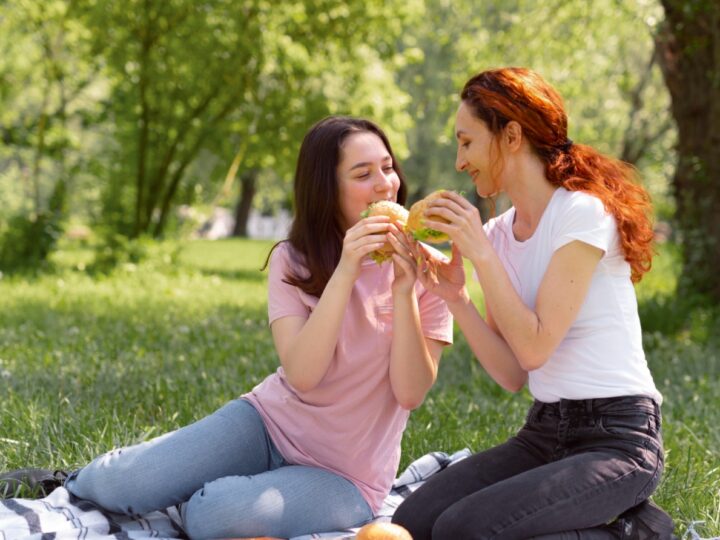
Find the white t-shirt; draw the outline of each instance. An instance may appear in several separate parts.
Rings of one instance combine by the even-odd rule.
[[[558,188],[554,193],[533,235],[525,241],[516,240],[512,231],[516,209],[512,208],[485,224],[486,233],[505,268],[516,291],[530,309],[534,309],[538,290],[554,251],[576,239],[603,250],[604,254],[594,272],[586,298],[564,339],[542,367],[529,372],[529,389],[535,399],[544,402],[555,402],[561,399],[587,399],[646,394],[661,403],[662,397],[655,387],[642,346],[641,329],[629,262],[625,260],[614,216],[606,212],[599,198],[585,193]]]

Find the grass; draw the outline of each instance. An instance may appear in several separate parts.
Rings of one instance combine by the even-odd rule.
[[[189,242],[177,250],[160,248],[140,265],[125,264],[109,276],[92,277],[76,268],[88,261],[85,253],[69,250],[58,254],[56,272],[35,277],[5,277],[0,280],[0,470],[29,466],[73,469],[113,446],[126,445],[168,431],[209,413],[263,379],[278,366],[266,322],[266,274],[259,271],[270,246],[266,241]],[[648,359],[658,387],[664,395],[664,432],[667,456],[665,477],[654,498],[675,517],[681,534],[691,520],[705,520],[702,536],[720,536],[720,408],[718,404],[720,333],[716,309],[693,310],[674,294],[678,264],[676,252],[669,246],[662,250],[650,275],[638,286]],[[503,391],[479,369],[461,335],[456,335],[456,343],[443,357],[439,379],[423,405],[411,417],[404,441],[403,466],[421,454],[435,450],[482,449],[503,441],[520,426],[531,399],[526,391],[513,395]],[[472,287],[472,296],[481,301],[479,287]]]

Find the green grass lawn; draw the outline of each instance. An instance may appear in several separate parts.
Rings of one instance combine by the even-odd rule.
[[[130,444],[180,426],[209,413],[257,383],[278,366],[266,320],[266,273],[259,272],[271,244],[263,241],[188,242],[178,250],[160,248],[140,265],[125,264],[110,276],[91,277],[78,269],[87,255],[68,251],[57,254],[57,271],[37,277],[3,277],[0,281],[0,470],[29,466],[72,469],[114,446]],[[720,536],[720,408],[718,404],[720,329],[711,311],[687,311],[681,299],[673,298],[678,256],[667,246],[657,258],[653,272],[638,286],[648,359],[664,399],[664,432],[667,455],[665,478],[655,497],[676,519],[681,534],[690,520],[705,520],[702,536]],[[478,368],[462,336],[456,334],[456,344],[443,355],[439,379],[422,407],[413,413],[404,441],[403,464],[431,450],[454,451],[468,446],[475,451],[502,442],[520,426],[531,399],[526,391],[513,395],[501,390]],[[472,296],[481,301],[479,287],[472,287]]]

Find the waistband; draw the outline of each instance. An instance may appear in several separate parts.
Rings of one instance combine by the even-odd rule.
[[[535,413],[554,413],[561,417],[581,415],[593,416],[601,414],[628,413],[645,413],[660,416],[660,408],[657,402],[651,397],[639,395],[604,398],[599,398],[579,400],[562,399],[557,402],[548,403],[535,400],[532,407]]]

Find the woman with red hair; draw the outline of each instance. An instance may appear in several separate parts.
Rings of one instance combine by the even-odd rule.
[[[483,368],[503,387],[515,393],[527,384],[534,399],[523,428],[506,443],[476,454],[434,477],[400,505],[392,521],[407,527],[415,539],[633,538],[672,538],[673,519],[648,499],[658,484],[663,468],[660,407],[662,399],[653,382],[642,347],[641,330],[633,284],[651,267],[652,237],[649,197],[636,181],[634,168],[567,138],[567,119],[560,95],[537,74],[527,69],[505,68],[479,73],[465,84],[456,118],[457,170],[468,172],[479,195],[487,198],[504,191],[513,203],[511,209],[483,225],[477,209],[457,193],[446,192],[425,210],[429,226],[451,237],[453,258],[444,262],[417,246],[422,284],[445,300]],[[484,292],[486,315],[484,319],[468,297],[462,258],[470,260]]]

